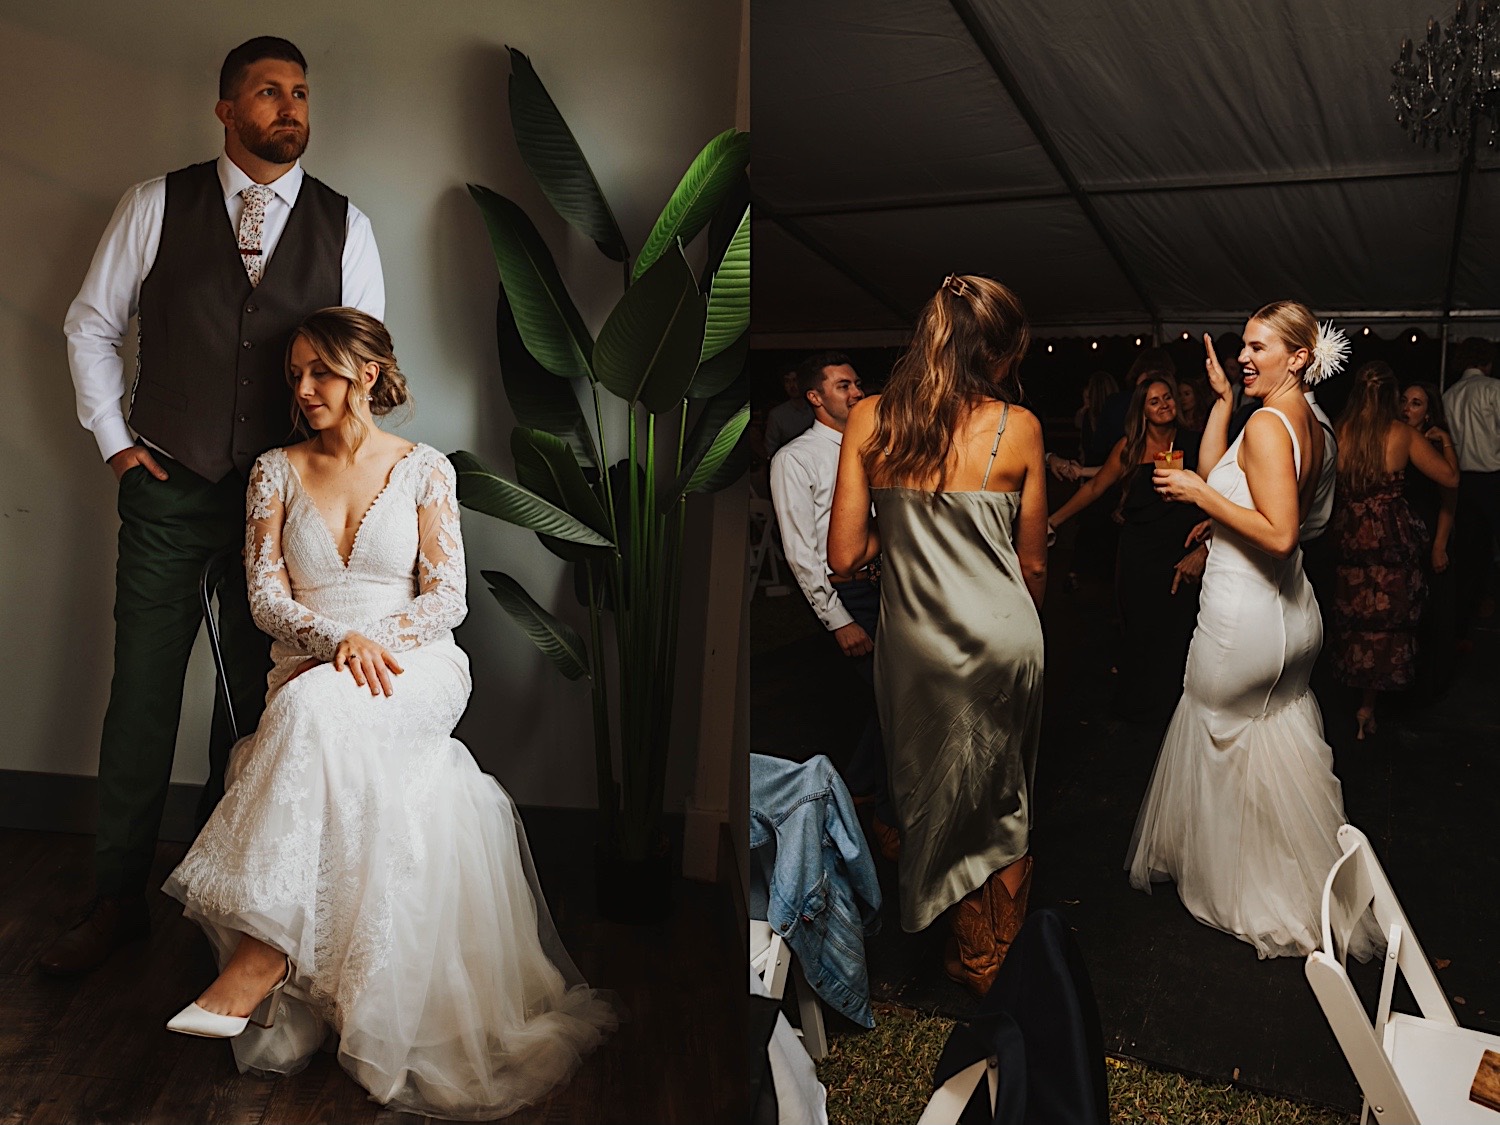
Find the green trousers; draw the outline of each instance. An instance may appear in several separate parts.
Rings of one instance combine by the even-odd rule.
[[[98,788],[100,802],[96,854],[97,891],[106,895],[133,895],[145,892],[171,775],[188,660],[203,618],[198,585],[205,562],[225,547],[241,548],[245,532],[245,481],[236,472],[213,484],[171,459],[155,455],[169,479],[162,482],[137,465],[120,480],[118,509],[121,520],[116,580],[114,673],[101,741]],[[250,619],[242,566],[230,566],[218,593],[220,638],[240,735],[254,731],[264,706],[270,641]],[[217,692],[209,750],[210,775],[197,813],[200,828],[222,795],[225,769],[232,741],[230,724]]]

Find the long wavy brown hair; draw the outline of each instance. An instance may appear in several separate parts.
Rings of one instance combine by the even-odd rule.
[[[990,398],[1015,403],[1022,397],[1017,371],[1031,338],[1022,303],[1007,286],[979,274],[950,277],[922,309],[910,346],[897,363],[877,402],[874,432],[860,451],[871,482],[924,482],[936,475],[936,494],[944,492],[955,434],[960,424],[977,405]]]
[[[1353,388],[1337,425],[1338,460],[1337,485],[1348,494],[1362,494],[1386,480],[1385,441],[1392,423],[1401,420],[1396,374],[1384,361],[1371,361],[1361,366],[1355,374]]]
[[[1164,373],[1157,373],[1141,381],[1135,389],[1127,409],[1127,418],[1121,457],[1121,461],[1128,469],[1138,464],[1145,449],[1148,433],[1148,423],[1145,406],[1151,387],[1157,384],[1165,385],[1176,403],[1177,385],[1173,377]],[[1181,424],[1180,410],[1173,423],[1174,427]]]

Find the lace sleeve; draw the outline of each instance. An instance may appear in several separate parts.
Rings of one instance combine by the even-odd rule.
[[[436,453],[425,466],[428,474],[419,486],[417,502],[419,542],[417,562],[418,595],[402,613],[382,618],[369,633],[369,638],[392,652],[408,651],[434,641],[460,624],[466,616],[466,572],[456,494],[456,476],[448,459]]]
[[[282,552],[281,536],[285,517],[285,478],[270,454],[255,461],[247,492],[245,565],[250,608],[255,624],[265,633],[323,661],[331,661],[348,628],[307,608],[293,598]]]

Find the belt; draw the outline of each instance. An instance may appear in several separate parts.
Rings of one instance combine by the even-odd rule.
[[[876,575],[870,566],[866,565],[855,572],[851,578],[841,579],[830,574],[829,578],[830,584],[836,587],[852,585],[857,582],[872,581]]]

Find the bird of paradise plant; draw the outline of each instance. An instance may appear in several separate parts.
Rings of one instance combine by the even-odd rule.
[[[468,186],[486,224],[501,280],[497,327],[502,383],[518,424],[510,435],[516,480],[505,479],[464,450],[453,454],[461,505],[534,531],[549,551],[575,564],[590,626],[587,641],[502,571],[482,571],[496,600],[565,677],[590,679],[601,843],[627,862],[646,861],[659,854],[680,613],[685,498],[723,488],[744,473],[748,398],[741,375],[747,353],[750,291],[749,212],[742,185],[749,156],[749,134],[731,129],[711,139],[686,170],[638,253],[633,254],[581,148],[527,56],[511,48],[510,115],[522,159],[556,212],[623,267],[624,291],[594,338],[583,321],[546,244],[521,206],[482,186]],[[707,229],[708,263],[699,279],[683,249]],[[624,402],[624,426],[606,427],[605,395]],[[611,461],[608,439],[624,429],[624,457]],[[612,708],[609,676],[619,677]],[[612,747],[618,730],[619,774]]]

